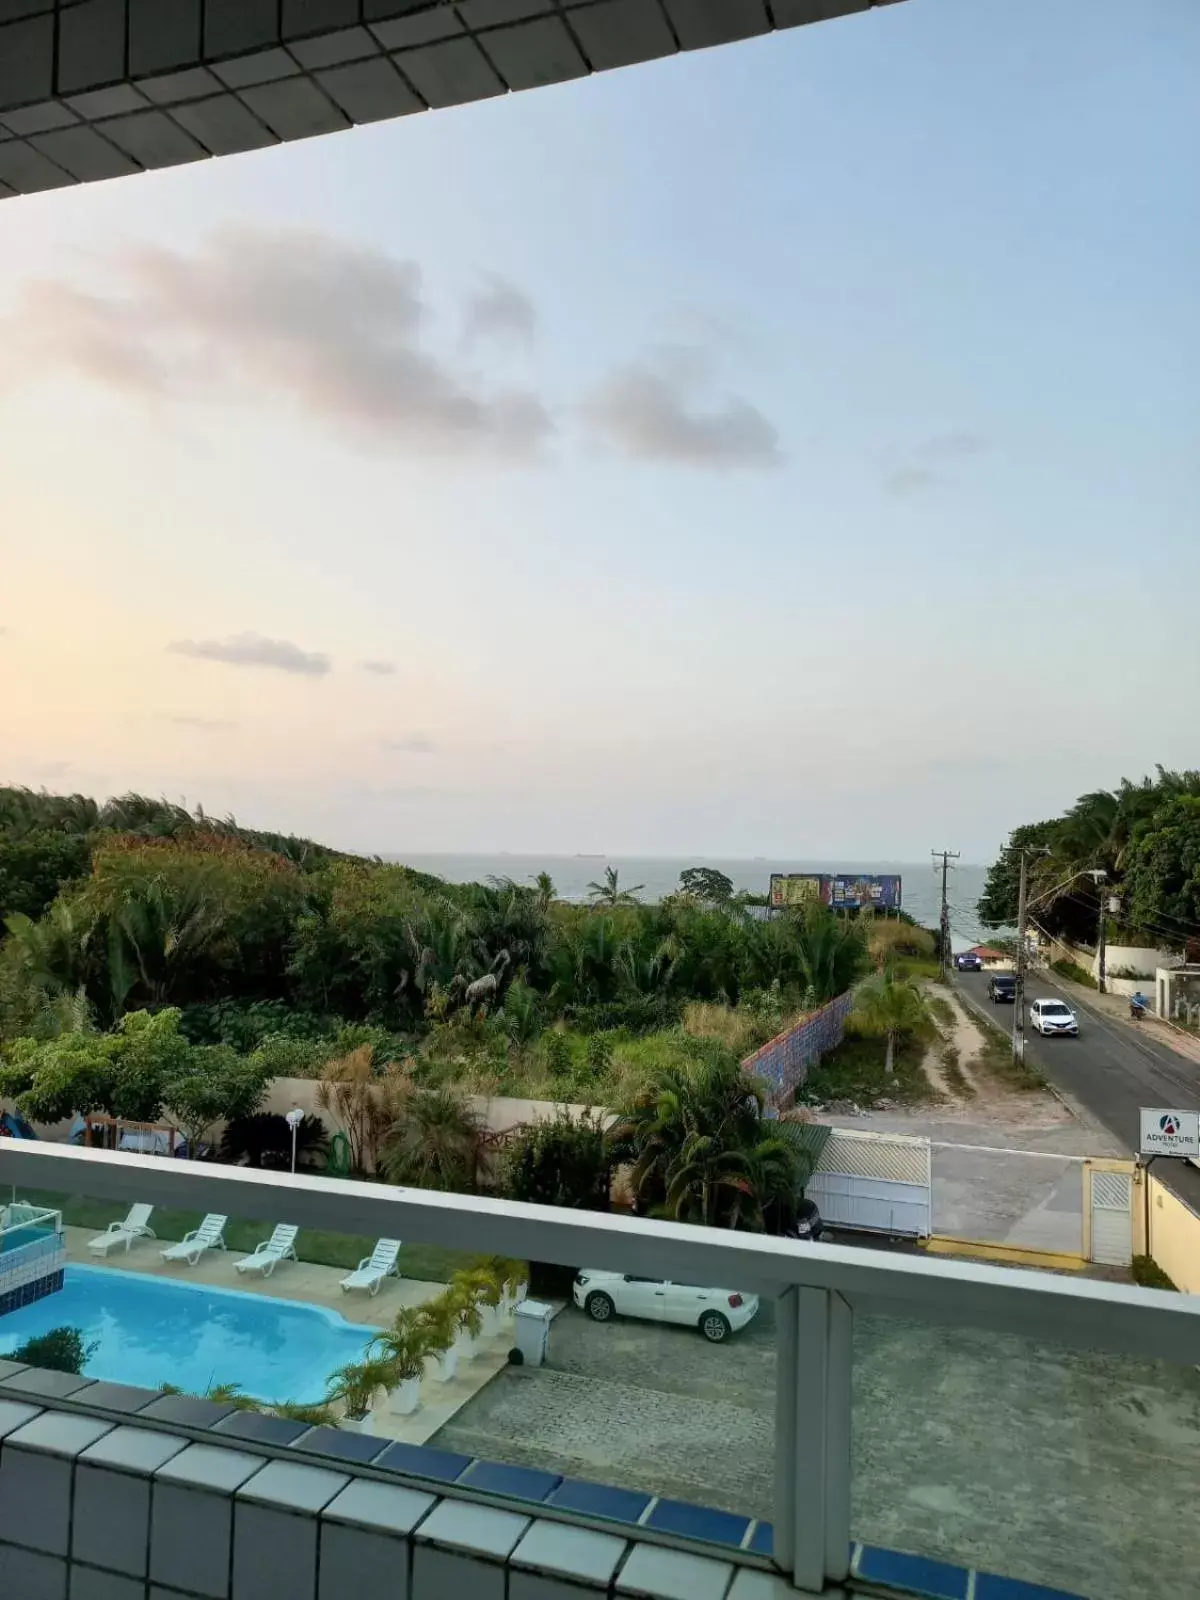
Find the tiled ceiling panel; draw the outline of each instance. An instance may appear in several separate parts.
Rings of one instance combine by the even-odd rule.
[[[425,110],[450,107],[767,33],[897,3],[893,0],[19,0],[0,0],[0,198],[262,147]]]

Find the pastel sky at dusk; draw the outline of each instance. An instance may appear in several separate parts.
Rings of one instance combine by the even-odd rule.
[[[0,204],[0,780],[103,795],[134,788],[373,852],[492,850],[912,859],[943,843],[985,860],[1011,827],[1154,765],[1195,766],[1200,558],[1200,7],[1191,0],[910,0],[893,8],[544,89],[243,156]]]

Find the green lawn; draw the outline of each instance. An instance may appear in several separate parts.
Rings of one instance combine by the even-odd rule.
[[[302,1261],[350,1270],[374,1249],[375,1239],[306,1228],[299,1233],[296,1252]],[[127,1207],[77,1195],[21,1190],[22,1200],[62,1211],[65,1224],[101,1232],[109,1222],[126,1216]],[[432,1282],[444,1282],[469,1262],[469,1254],[419,1244],[403,1245],[398,1262],[402,1276]],[[202,1220],[200,1213],[156,1206],[151,1222],[158,1239],[179,1240]],[[269,1224],[230,1218],[225,1235],[229,1251],[239,1254],[251,1252],[257,1243],[269,1237],[272,1230]]]
[[[811,1069],[796,1099],[801,1102],[851,1101],[861,1106],[871,1106],[881,1097],[903,1102],[918,1102],[930,1100],[934,1093],[920,1065],[934,1034],[931,1027],[896,1043],[894,1076],[888,1077],[884,1072],[885,1041],[878,1037],[859,1035],[848,1028],[843,1042],[834,1050],[829,1052]]]

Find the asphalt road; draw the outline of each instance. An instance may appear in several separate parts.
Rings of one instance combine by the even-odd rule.
[[[1160,1106],[1187,1110],[1200,1109],[1200,1066],[1139,1031],[1138,1025],[1100,1014],[1074,992],[1069,994],[1037,973],[1026,980],[1026,1008],[1036,998],[1059,997],[1075,1010],[1080,1026],[1079,1038],[1046,1038],[1026,1027],[1026,1056],[1054,1086],[1076,1100],[1132,1154],[1136,1152],[1141,1106]],[[986,973],[955,973],[955,981],[966,1004],[1009,1031],[1012,1025],[1012,1005],[994,1005],[988,998]],[[1154,1174],[1194,1208],[1200,1211],[1200,1171],[1183,1160],[1158,1159]]]

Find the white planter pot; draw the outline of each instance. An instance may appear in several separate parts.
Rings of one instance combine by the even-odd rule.
[[[389,1396],[389,1409],[392,1414],[403,1416],[412,1415],[420,1406],[420,1376],[415,1376],[402,1380]]]
[[[526,1299],[528,1294],[528,1283],[526,1282],[516,1286],[512,1296],[512,1304],[514,1308]]]
[[[475,1357],[480,1340],[462,1331],[456,1338],[454,1348],[458,1353],[461,1361],[470,1361]]]
[[[343,1416],[339,1422],[339,1427],[345,1431],[367,1434],[374,1434],[375,1430],[373,1413],[369,1410],[365,1417],[358,1419]]]
[[[459,1348],[457,1343],[447,1350],[439,1353],[434,1358],[434,1367],[432,1375],[435,1381],[441,1383],[448,1382],[456,1376],[459,1362]]]
[[[480,1337],[484,1340],[489,1340],[495,1337],[501,1330],[504,1312],[502,1304],[494,1307],[490,1306],[481,1307],[483,1323]]]

